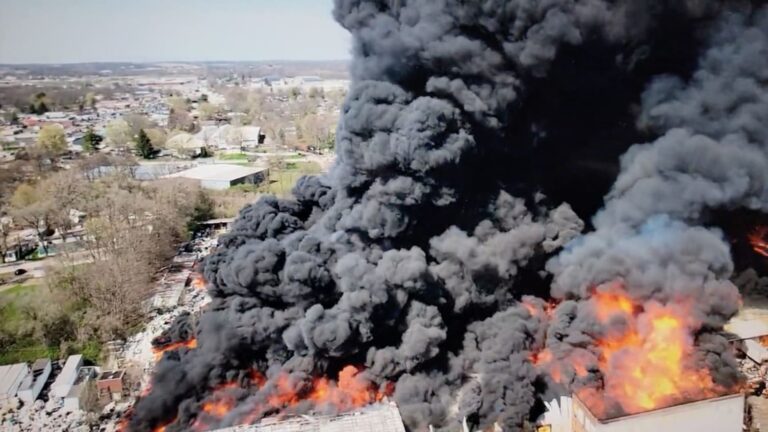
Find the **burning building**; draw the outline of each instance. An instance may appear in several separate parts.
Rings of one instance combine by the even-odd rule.
[[[743,430],[744,396],[738,393],[731,395],[724,396],[642,412],[637,414],[613,418],[601,419],[595,416],[583,402],[577,397],[573,399],[572,432],[644,432],[654,430],[666,431],[683,430],[706,432],[739,432]]]
[[[138,402],[128,423],[130,431],[211,429],[257,423],[263,419],[350,412],[391,397],[409,430],[455,430],[465,419],[469,428],[520,431],[542,411],[542,400],[573,393],[597,419],[631,418],[735,394],[744,382],[722,326],[740,309],[740,292],[731,280],[737,267],[731,247],[739,233],[722,228],[730,216],[746,210],[762,218],[768,209],[768,10],[761,1],[556,0],[552,1],[335,0],[334,16],[352,35],[355,56],[351,66],[352,82],[337,131],[337,162],[328,174],[300,179],[290,200],[267,196],[244,208],[203,268],[211,303],[193,326],[182,317],[163,338],[151,391]],[[760,245],[750,253],[764,259]]]
[[[217,430],[216,432],[406,432],[395,403],[389,402],[368,406],[352,413],[328,416],[301,416],[288,419],[266,419],[254,425],[240,426]]]

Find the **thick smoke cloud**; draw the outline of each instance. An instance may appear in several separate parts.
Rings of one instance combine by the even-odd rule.
[[[301,395],[318,375],[335,378],[344,366],[357,365],[373,387],[394,383],[393,395],[410,430],[456,428],[465,417],[472,426],[486,428],[496,423],[513,432],[536,414],[538,398],[600,383],[594,336],[612,330],[594,319],[590,298],[596,285],[621,282],[636,301],[672,305],[693,299],[697,354],[691,359],[714,371],[713,379],[726,387],[740,379],[718,330],[738,310],[739,292],[729,280],[734,267],[724,233],[704,225],[710,210],[743,207],[763,211],[768,204],[768,99],[768,11],[745,3],[710,1],[583,1],[335,0],[334,16],[353,36],[352,82],[337,132],[337,163],[327,175],[299,180],[292,199],[265,197],[245,208],[204,266],[212,302],[196,325],[197,348],[166,353],[158,365],[151,392],[138,403],[129,428],[140,432],[171,421],[166,430],[185,430],[203,416],[200,406],[222,382],[243,382],[235,408],[223,418],[205,418],[210,429],[276,414],[264,404],[287,386]],[[546,347],[562,366],[563,388],[530,360]],[[306,402],[290,407],[290,413],[331,408]],[[265,378],[257,387],[245,381],[254,369]],[[584,374],[566,366],[576,360],[591,367]],[[549,292],[560,303],[552,310]]]

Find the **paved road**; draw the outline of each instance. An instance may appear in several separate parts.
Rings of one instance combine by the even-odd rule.
[[[23,261],[11,263],[0,264],[0,273],[12,273],[18,269],[23,269],[27,271],[25,276],[29,275],[33,278],[41,278],[45,276],[47,267],[55,264],[59,262],[59,257],[53,256],[44,259],[33,261]],[[84,251],[71,254],[70,255],[67,262],[76,265],[91,262],[92,258],[88,252]],[[0,286],[0,290],[2,290],[4,286]],[[15,284],[10,284],[9,286],[13,286]],[[5,286],[6,290],[8,286]]]

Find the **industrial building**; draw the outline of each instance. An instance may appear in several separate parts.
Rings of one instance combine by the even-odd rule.
[[[230,164],[210,164],[203,165],[166,176],[168,178],[183,178],[198,181],[203,188],[218,190],[224,190],[236,185],[243,184],[260,184],[268,178],[268,168],[246,166]]]
[[[22,384],[25,378],[29,375],[30,371],[28,365],[25,363],[19,363],[5,366],[0,366],[0,407],[6,404],[10,399],[15,397],[19,388]]]
[[[99,374],[96,383],[96,387],[98,391],[100,401],[104,402],[113,401],[118,401],[122,399],[124,391],[124,379],[125,375],[124,371],[104,371]]]
[[[50,391],[50,395],[55,397],[64,398],[69,394],[78,376],[78,371],[82,366],[83,362],[82,355],[71,355],[67,360],[61,372],[52,385]]]
[[[33,364],[31,368],[31,373],[25,377],[17,392],[17,397],[23,401],[29,403],[33,403],[39,396],[52,371],[52,363],[50,359],[38,359]]]
[[[394,402],[386,402],[369,406],[359,410],[332,416],[316,416],[304,415],[287,419],[269,418],[262,420],[259,424],[237,426],[218,430],[217,432],[405,432],[405,428],[397,406]]]
[[[565,397],[546,403],[547,411],[538,422],[538,429],[554,432],[634,432],[667,431],[726,432],[741,432],[744,424],[745,396],[739,393],[706,399],[652,410],[640,413],[607,419],[598,419],[578,397]]]

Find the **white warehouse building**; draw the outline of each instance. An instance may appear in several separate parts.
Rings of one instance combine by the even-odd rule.
[[[218,190],[224,190],[236,185],[243,184],[259,184],[267,180],[269,171],[268,168],[246,166],[230,164],[210,164],[208,165],[202,165],[167,176],[169,178],[184,178],[199,181],[202,188]]]
[[[228,428],[216,430],[216,432],[406,432],[404,425],[397,406],[394,402],[382,402],[350,412],[336,415],[304,415],[285,419],[277,418],[267,418],[256,424],[236,426]]]
[[[668,431],[725,432],[741,432],[743,427],[745,399],[743,393],[734,394],[670,406],[630,415],[606,419],[597,418],[578,397],[565,397],[546,403],[547,411],[538,421],[539,429],[554,432],[635,432]]]

